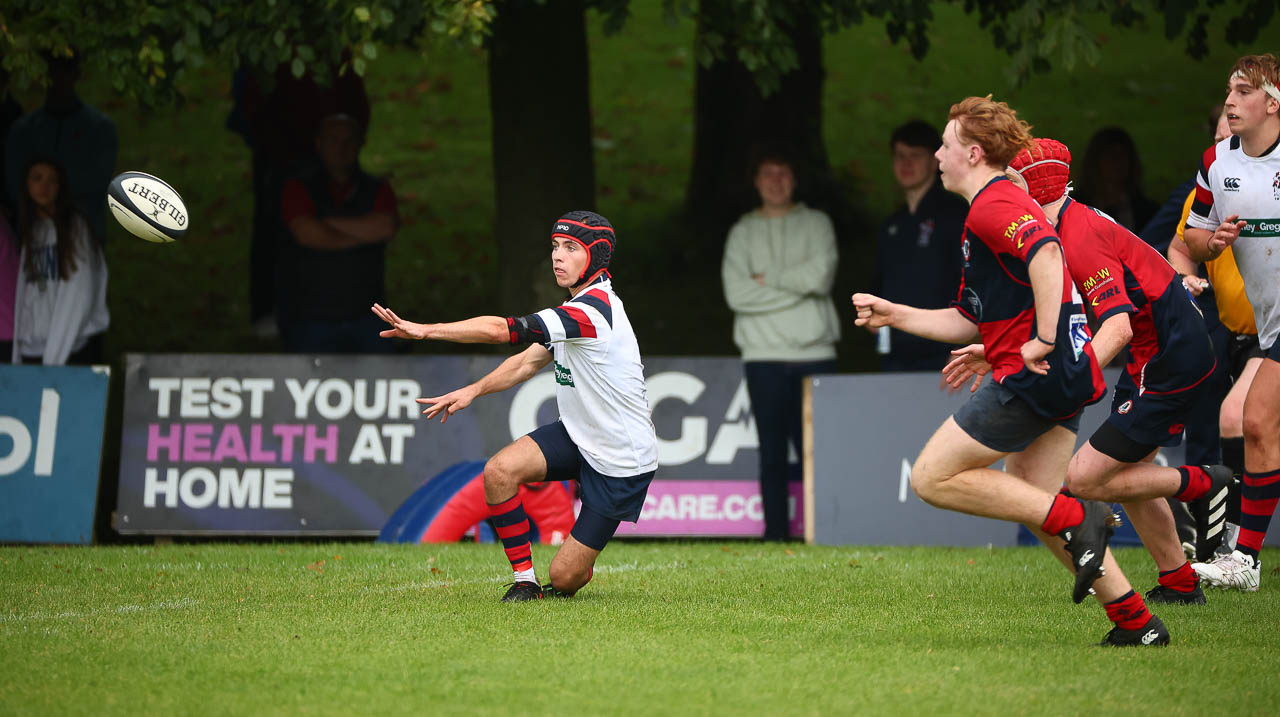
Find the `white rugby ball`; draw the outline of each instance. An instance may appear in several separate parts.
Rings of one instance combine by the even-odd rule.
[[[129,232],[145,240],[160,243],[171,242],[184,236],[188,227],[189,219],[184,201],[170,185],[156,177],[142,172],[130,171],[119,174],[108,184],[107,203],[116,220]]]

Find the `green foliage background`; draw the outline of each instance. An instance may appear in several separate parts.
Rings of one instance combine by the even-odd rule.
[[[991,34],[957,4],[933,3],[928,56],[918,61],[907,43],[892,43],[886,21],[872,17],[826,38],[825,133],[831,164],[866,221],[865,233],[840,237],[843,255],[860,283],[870,267],[875,226],[900,200],[890,174],[887,138],[891,128],[914,115],[942,124],[949,104],[968,94],[992,94],[1013,104],[1041,135],[1057,137],[1081,153],[1091,133],[1104,125],[1123,125],[1134,135],[1145,163],[1147,193],[1157,201],[1190,175],[1208,139],[1208,107],[1221,97],[1226,70],[1239,54],[1274,49],[1263,44],[1227,47],[1228,16],[1206,26],[1212,52],[1201,61],[1188,59],[1182,41],[1166,41],[1163,20],[1122,29],[1103,13],[1082,17],[1100,42],[1096,66],[1064,64],[1017,87],[1009,82],[1009,55],[993,46]],[[160,246],[141,242],[111,224],[109,301],[113,316],[107,351],[272,351],[276,343],[254,337],[248,326],[247,287],[251,197],[248,148],[222,125],[230,107],[228,58],[210,55],[202,66],[183,69],[185,95],[174,104],[148,108],[116,90],[109,57],[89,57],[83,97],[115,118],[120,132],[119,170],[135,169],[162,176],[189,202],[193,229],[181,243]],[[632,2],[630,16],[615,35],[604,30],[617,17],[616,7],[590,13],[591,84],[599,209],[619,227],[618,283],[647,354],[731,354],[730,317],[719,292],[718,266],[680,267],[673,247],[683,241],[722,242],[722,237],[689,237],[678,219],[692,155],[692,87],[696,49],[693,21],[658,2]],[[376,49],[365,70],[374,116],[363,161],[370,170],[391,176],[405,224],[389,251],[389,303],[411,318],[436,321],[535,308],[495,306],[494,202],[485,52],[461,34],[458,42],[431,42],[425,51]],[[847,326],[841,363],[853,368],[871,366],[871,343]],[[27,108],[37,106],[41,95],[32,87],[18,94]],[[420,343],[415,351],[475,350]],[[841,299],[861,286],[839,286],[834,293]],[[1259,38],[1275,37],[1274,25],[1261,25]],[[568,208],[547,207],[549,220]]]

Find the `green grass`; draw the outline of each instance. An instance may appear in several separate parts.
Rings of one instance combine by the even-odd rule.
[[[1268,568],[1258,594],[1212,592],[1207,607],[1163,607],[1159,611],[1174,635],[1169,649],[1104,650],[1092,646],[1108,629],[1100,607],[1070,604],[1066,575],[1041,549],[907,549],[619,541],[603,552],[594,581],[575,599],[500,605],[505,562],[496,545],[220,544],[78,548],[0,547],[0,714],[226,713],[391,714],[1047,714],[1265,714],[1280,704],[1280,685],[1267,676],[1280,661],[1280,572]],[[1140,589],[1155,581],[1149,559],[1138,549],[1121,549],[1119,559]],[[537,547],[536,564],[546,566],[551,549]],[[1262,562],[1275,566],[1280,551],[1270,550]]]

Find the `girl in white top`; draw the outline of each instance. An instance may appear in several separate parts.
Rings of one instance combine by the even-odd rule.
[[[95,338],[109,327],[109,315],[106,306],[107,271],[101,249],[91,236],[86,222],[74,209],[64,169],[53,159],[37,158],[28,163],[21,194],[19,228],[20,259],[15,299],[13,362],[59,365],[102,361]]]

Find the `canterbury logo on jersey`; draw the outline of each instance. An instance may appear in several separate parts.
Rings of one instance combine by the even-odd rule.
[[[554,362],[554,370],[555,380],[557,384],[575,388],[575,386],[570,369],[556,362]]]
[[[1273,218],[1263,219],[1253,219],[1241,218],[1247,225],[1240,230],[1240,237],[1275,237],[1280,236],[1280,219]]]
[[[1239,191],[1241,179],[1235,177],[1225,177],[1223,181],[1224,190],[1229,191]]]

